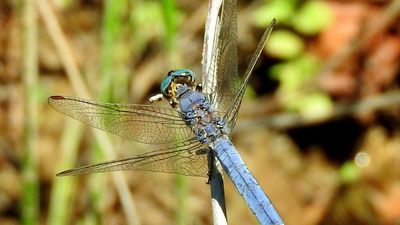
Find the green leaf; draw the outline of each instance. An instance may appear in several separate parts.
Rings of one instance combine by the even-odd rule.
[[[290,22],[290,20],[295,10],[295,6],[297,1],[290,1],[274,0],[276,1],[269,2],[258,8],[253,12],[251,16],[251,20],[254,25],[258,27],[265,28],[271,21],[274,17],[280,23],[286,23]]]
[[[270,76],[274,79],[279,80],[281,84],[280,83],[281,88],[288,90],[298,89],[311,79],[318,67],[318,59],[314,56],[310,54],[303,54],[298,58],[291,60],[287,62],[278,64],[273,66],[270,71]]]
[[[301,115],[306,118],[313,119],[322,119],[327,117],[331,114],[333,109],[333,105],[331,100],[326,94],[316,92],[318,93],[308,94],[298,101],[298,109]]]
[[[302,52],[304,48],[304,44],[301,38],[295,34],[289,31],[283,30],[279,30],[271,33],[270,39],[267,44],[265,49],[268,54],[274,57],[284,59],[290,59],[299,56]]]
[[[333,20],[333,16],[331,11],[325,2],[313,0],[315,1],[308,1],[304,3],[293,17],[291,22],[293,27],[298,31],[306,35],[314,35],[322,31],[328,27]]]

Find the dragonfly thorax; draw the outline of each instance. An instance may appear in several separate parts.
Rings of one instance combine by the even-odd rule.
[[[202,93],[198,91],[193,91],[184,87],[180,87],[182,88],[178,88],[178,95],[176,100],[178,101],[180,111],[184,114],[184,119],[189,127],[190,126],[200,142],[205,144],[209,144],[213,142],[218,138],[228,134],[227,126],[225,122],[218,114],[213,108],[210,104],[206,96]]]

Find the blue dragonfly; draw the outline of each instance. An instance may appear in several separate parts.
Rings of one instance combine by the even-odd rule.
[[[231,132],[235,125],[242,99],[252,71],[275,24],[274,19],[264,33],[246,71],[243,80],[238,76],[237,67],[237,37],[236,0],[226,0],[222,6],[221,19],[219,23],[219,34],[216,38],[216,48],[212,50],[211,65],[203,74],[201,85],[197,84],[195,73],[187,69],[174,70],[169,72],[161,83],[161,94],[151,97],[149,102],[166,99],[172,107],[164,107],[152,105],[103,103],[73,97],[59,96],[52,96],[47,100],[53,108],[62,113],[89,125],[137,142],[159,146],[159,150],[147,152],[130,157],[72,169],[61,172],[59,176],[79,175],[91,173],[115,171],[139,170],[172,173],[190,176],[208,177],[209,172],[208,161],[208,154],[214,154],[233,183],[261,224],[283,224],[282,220],[270,201],[243,161],[229,138]]]

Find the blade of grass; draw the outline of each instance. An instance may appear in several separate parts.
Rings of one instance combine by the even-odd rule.
[[[72,207],[69,203],[75,190],[76,180],[75,176],[68,179],[54,179],[53,186],[50,201],[49,211],[47,223],[54,225],[63,225],[70,224],[71,211]],[[63,170],[66,168],[70,168],[74,166],[76,160],[78,147],[82,137],[83,129],[83,124],[77,121],[72,120],[68,120],[63,132],[61,140],[60,148],[61,154],[60,156],[62,160],[57,167],[57,171]]]
[[[125,53],[127,44],[122,41],[124,36],[124,31],[125,25],[129,27],[129,23],[123,23],[124,15],[129,7],[128,2],[125,0],[119,1],[105,0],[103,22],[101,32],[101,67],[100,71],[101,77],[101,86],[99,96],[102,101],[108,101],[113,99],[113,85],[117,91],[122,89],[122,95],[126,95],[127,91],[127,72],[123,68],[126,63],[127,57],[124,58]]]
[[[101,208],[102,202],[104,202],[106,198],[107,193],[106,182],[108,178],[108,174],[92,174],[87,177],[87,184],[89,191],[89,195],[90,203],[91,207],[85,213],[84,217],[87,224],[92,224],[105,223],[101,220],[108,215],[102,215]],[[96,162],[105,161],[105,156],[100,145],[96,141],[91,144],[89,149],[90,153],[91,161]]]
[[[98,220],[98,218],[95,212],[92,212],[94,211],[90,209],[79,221],[77,221],[76,225],[95,225],[100,224]]]
[[[175,209],[175,224],[181,225],[186,224],[188,224],[189,220],[190,217],[188,212],[187,211],[187,199],[186,201],[188,194],[188,182],[187,177],[179,175],[175,175],[175,192],[177,199],[177,209]]]
[[[23,21],[23,32],[24,66],[23,70],[24,96],[24,102],[25,106],[24,111],[24,128],[22,150],[22,173],[23,179],[21,211],[22,215],[22,224],[27,225],[33,225],[38,223],[39,215],[39,191],[38,170],[37,163],[38,165],[37,146],[37,139],[38,125],[37,117],[38,113],[37,106],[37,97],[36,93],[37,89],[38,63],[38,50],[37,41],[38,37],[37,32],[37,13],[33,3],[33,1],[23,1],[23,11],[22,15]]]
[[[176,31],[177,33],[176,23],[177,17],[176,19],[177,13],[176,6],[174,1],[172,0],[163,0],[162,2],[162,6],[166,31],[166,37],[165,44],[166,42],[167,51],[173,51],[175,47],[176,43]]]

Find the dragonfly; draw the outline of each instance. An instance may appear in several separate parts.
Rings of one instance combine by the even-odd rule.
[[[164,107],[155,105],[104,103],[72,97],[62,96],[52,96],[48,98],[48,102],[55,110],[89,125],[130,140],[158,146],[158,150],[146,152],[130,157],[72,169],[61,172],[57,176],[66,176],[113,171],[124,171],[139,170],[180,174],[190,176],[208,177],[209,173],[208,162],[208,154],[213,153],[220,162],[223,168],[233,183],[261,224],[284,224],[275,208],[241,158],[230,139],[231,132],[235,126],[242,99],[253,69],[260,55],[275,24],[275,18],[265,31],[242,79],[237,73],[237,35],[236,0],[225,0],[222,6],[221,17],[217,24],[220,33],[215,38],[215,47],[212,51],[210,68],[203,72],[201,84],[197,83],[195,73],[188,69],[181,69],[169,71],[161,83],[161,93],[150,98],[150,102],[159,101],[164,99],[168,101],[171,107]]]

